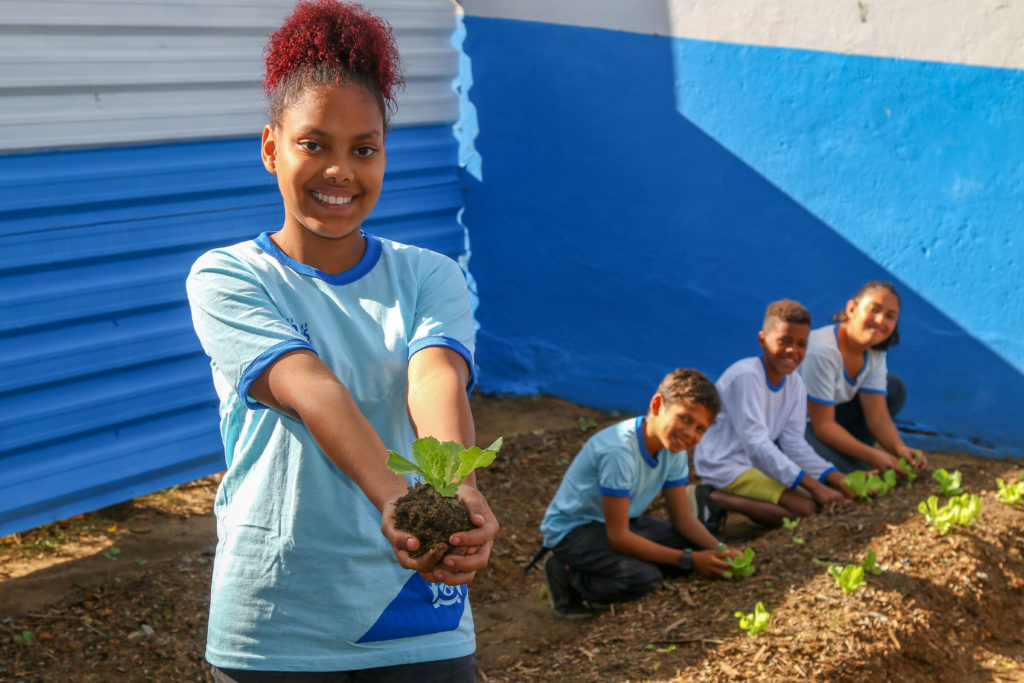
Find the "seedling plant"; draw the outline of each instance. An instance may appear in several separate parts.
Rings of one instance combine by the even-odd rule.
[[[938,483],[938,491],[945,496],[956,496],[963,493],[961,485],[962,483],[962,474],[958,471],[949,472],[941,468],[934,471],[932,476]]]
[[[722,573],[723,578],[730,579],[736,579],[748,577],[755,572],[755,568],[752,563],[755,552],[752,548],[746,548],[740,557],[729,557],[725,558],[731,569],[724,570]]]
[[[1001,477],[996,479],[999,489],[996,495],[998,501],[1011,505],[1019,503],[1024,499],[1024,479],[1013,484],[1006,485]]]
[[[830,565],[827,572],[832,576],[843,591],[848,595],[854,592],[861,586],[865,584],[865,570],[862,565],[854,564],[849,564],[842,567],[838,565]]]
[[[785,517],[782,521],[783,525],[786,529],[794,532],[792,539],[795,544],[801,545],[804,543],[804,539],[796,534],[795,531],[800,522],[800,518],[792,519]]]
[[[897,466],[904,474],[904,480],[907,485],[911,484],[918,476],[916,469],[906,459],[901,457],[898,462]]]
[[[968,526],[980,515],[981,507],[979,497],[975,494],[963,494],[952,498],[942,507],[938,507],[938,497],[934,495],[919,503],[918,509],[925,516],[928,523],[936,527],[941,535],[945,535],[955,526]]]
[[[424,479],[395,503],[394,516],[396,528],[416,536],[420,543],[418,550],[409,554],[416,558],[439,548],[443,549],[438,558],[452,549],[449,540],[452,534],[474,528],[467,509],[456,497],[459,485],[475,470],[490,465],[494,460],[504,441],[500,437],[486,449],[475,447],[467,448],[457,442],[451,441],[442,443],[432,436],[415,439],[411,447],[415,463],[394,451],[389,451],[387,466],[398,474],[416,474]]]
[[[756,604],[754,612],[745,614],[741,611],[734,612],[734,616],[739,619],[739,627],[751,636],[755,636],[769,628],[771,613],[764,606],[762,601]]]

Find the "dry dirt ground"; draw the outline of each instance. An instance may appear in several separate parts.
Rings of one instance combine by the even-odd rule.
[[[1018,479],[1023,463],[932,453],[933,466],[962,471],[966,490],[981,495],[983,512],[974,526],[938,536],[915,508],[934,488],[930,477],[895,489],[882,498],[803,521],[795,532],[765,530],[734,514],[725,531],[730,544],[756,550],[754,576],[731,582],[699,578],[672,580],[642,600],[616,606],[612,612],[583,623],[556,619],[545,601],[542,572],[521,570],[540,545],[538,524],[567,464],[595,429],[622,418],[546,397],[473,399],[480,443],[505,435],[505,446],[496,463],[480,473],[480,484],[503,526],[488,569],[472,587],[481,681],[1024,681],[1024,505],[1012,507],[995,501],[995,478]],[[215,537],[211,506],[217,480],[214,476],[95,513],[0,540],[0,681],[209,681],[203,659],[208,588]],[[850,596],[844,595],[823,565],[857,562],[873,549],[884,571]],[[754,638],[739,630],[734,611],[751,612],[759,600],[772,612],[770,629]]]

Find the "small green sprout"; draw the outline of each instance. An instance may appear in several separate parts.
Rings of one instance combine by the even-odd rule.
[[[596,421],[591,418],[586,418],[582,416],[578,418],[578,424],[580,432],[585,432],[591,429],[596,427]]]
[[[754,612],[745,614],[741,611],[734,612],[734,616],[739,619],[739,627],[751,636],[756,636],[761,632],[769,629],[771,612],[764,608],[763,601],[756,604]]]
[[[874,575],[878,575],[881,574],[882,570],[877,564],[876,559],[876,552],[873,550],[869,550],[864,561],[860,564],[866,573],[870,573]]]
[[[933,471],[933,477],[938,483],[938,490],[942,495],[949,496],[956,496],[962,493],[961,482],[962,484],[962,474],[958,471],[949,472],[941,468]]]
[[[793,535],[792,538],[793,543],[798,545],[802,545],[806,542],[804,540],[801,536],[795,535]]]
[[[116,560],[121,551],[119,547],[113,546],[103,553],[103,556],[112,561]]]
[[[753,574],[755,570],[752,561],[755,554],[753,548],[745,548],[741,557],[729,557],[725,558],[731,569],[724,570],[722,573],[723,578],[730,579],[734,578],[738,579],[747,577]]]
[[[676,649],[676,645],[672,644],[668,645],[667,647],[661,648],[656,645],[652,643],[648,643],[644,648],[651,651],[655,651],[659,653],[671,653]]]
[[[24,630],[21,634],[17,634],[13,636],[14,642],[19,645],[28,646],[34,638],[33,632],[28,630]]]
[[[139,567],[141,567],[147,564],[148,560],[144,558],[138,557],[137,556],[134,560],[134,564]]]
[[[828,572],[847,595],[851,594],[856,591],[859,587],[865,584],[865,570],[863,566],[854,564],[850,564],[843,567],[836,565],[829,565]]]
[[[904,480],[907,485],[911,484],[918,476],[916,468],[909,463],[906,458],[901,457],[898,462],[898,467],[905,475]]]
[[[999,490],[996,495],[998,501],[1007,504],[1016,504],[1024,500],[1024,479],[1013,484],[1006,485],[1001,477],[996,479]]]
[[[442,443],[433,437],[423,437],[415,440],[411,446],[416,463],[410,461],[395,451],[389,451],[387,466],[398,474],[418,474],[443,497],[454,498],[459,485],[473,470],[491,465],[504,440],[500,437],[490,446],[483,450],[476,446],[466,448],[457,442],[451,441]]]
[[[792,531],[796,529],[800,522],[800,518],[792,519],[784,517],[782,521],[784,527],[788,530]]]
[[[968,526],[980,515],[981,508],[979,496],[965,493],[959,496],[953,496],[944,506],[938,507],[938,496],[929,496],[927,500],[919,503],[918,509],[926,518],[927,522],[936,527],[941,535],[946,535],[955,525]]]

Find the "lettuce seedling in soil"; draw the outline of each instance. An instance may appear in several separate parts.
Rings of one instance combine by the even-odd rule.
[[[856,591],[859,587],[865,584],[865,570],[863,566],[859,565],[850,564],[843,567],[836,565],[829,565],[828,572],[847,595],[851,594]]]
[[[417,558],[438,547],[445,547],[442,556],[452,549],[448,541],[453,534],[475,528],[464,505],[455,497],[459,486],[472,471],[491,464],[502,445],[501,437],[485,450],[477,447],[466,448],[457,442],[451,441],[442,443],[432,436],[415,439],[412,445],[415,464],[394,451],[389,451],[387,466],[398,474],[417,474],[425,480],[410,488],[410,492],[396,502],[394,516],[396,528],[416,536],[420,543],[419,549],[409,554]]]
[[[944,469],[939,468],[933,472],[933,477],[938,483],[938,489],[941,494],[947,496],[955,496],[962,493],[961,482],[962,484],[962,475],[958,470],[951,473]]]
[[[869,475],[865,470],[856,470],[846,475],[845,482],[857,497],[862,500],[868,500],[870,496],[881,488],[882,484],[882,480],[876,475]]]
[[[869,550],[864,561],[860,564],[866,573],[870,573],[874,575],[880,575],[882,571],[880,567],[877,565],[876,558],[876,552],[872,550]]]
[[[753,574],[756,568],[751,564],[755,553],[752,548],[745,548],[741,557],[729,557],[725,558],[731,569],[724,570],[722,573],[723,578],[729,579],[734,578],[738,579],[747,577]]]
[[[940,534],[945,535],[956,525],[969,526],[980,514],[981,509],[979,496],[965,493],[961,495],[953,497],[944,506],[938,507],[938,496],[929,496],[927,500],[919,503],[918,510],[925,515],[927,521],[938,529]]]
[[[1008,504],[1016,504],[1020,502],[1024,499],[1024,480],[1008,485],[1005,484],[1003,478],[997,478],[996,481],[999,489],[996,495],[998,501]]]
[[[907,485],[911,484],[918,476],[916,469],[908,462],[906,458],[901,457],[898,462],[898,466],[905,476],[905,481]]]
[[[754,612],[745,614],[741,611],[734,612],[734,616],[739,619],[739,627],[751,636],[757,636],[760,632],[769,629],[771,612],[764,608],[763,601],[756,604]]]

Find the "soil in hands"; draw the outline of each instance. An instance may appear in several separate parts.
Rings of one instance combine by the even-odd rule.
[[[415,535],[420,543],[419,549],[409,554],[413,557],[419,557],[432,550],[443,548],[443,552],[439,553],[439,558],[450,551],[452,547],[448,541],[453,534],[473,529],[468,509],[456,498],[447,498],[442,496],[432,487],[424,483],[419,483],[396,502],[394,513],[396,529]]]

